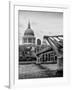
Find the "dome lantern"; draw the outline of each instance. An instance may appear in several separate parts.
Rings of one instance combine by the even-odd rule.
[[[28,27],[30,30],[30,20],[28,23]]]

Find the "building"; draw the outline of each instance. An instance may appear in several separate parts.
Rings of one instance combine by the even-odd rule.
[[[37,38],[35,38],[33,30],[31,28],[30,22],[28,22],[28,26],[24,33],[23,40],[23,44],[30,45],[30,44],[33,45],[35,44],[35,39]]]
[[[41,40],[39,39],[37,39],[37,45],[41,45]]]

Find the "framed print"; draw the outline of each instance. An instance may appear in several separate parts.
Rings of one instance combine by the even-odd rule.
[[[40,6],[36,5],[26,5],[22,3],[12,2],[10,2],[10,29],[10,64],[9,62],[10,68],[10,87],[31,87],[53,85],[57,84],[62,85],[68,82],[68,76],[69,74],[67,73],[68,69],[68,63],[69,63],[67,59],[68,58],[67,56],[65,44],[66,44],[65,39],[66,41],[66,32],[68,28],[67,23],[68,12],[68,8],[66,7],[61,6],[59,7],[55,5],[44,5]]]

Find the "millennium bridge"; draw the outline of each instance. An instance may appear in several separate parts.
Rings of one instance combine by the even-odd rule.
[[[57,35],[57,36],[44,36],[43,38],[50,44],[48,45],[49,46],[44,48],[44,49],[42,49],[36,52],[36,53],[33,53],[33,54],[30,53],[31,55],[28,55],[26,54],[26,56],[30,57],[28,59],[27,58],[25,58],[25,54],[23,54],[24,59],[22,59],[23,62],[21,62],[21,60],[19,61],[19,63],[36,63],[36,64],[43,64],[43,63],[57,63],[57,69],[59,70],[59,69],[63,69],[63,35]],[[30,49],[28,49],[30,51],[31,50],[31,46]],[[24,61],[24,59],[27,61]],[[27,49],[25,51],[27,51]],[[31,59],[33,59],[31,60]],[[31,61],[30,60],[31,60]],[[33,61],[32,61],[33,60]]]

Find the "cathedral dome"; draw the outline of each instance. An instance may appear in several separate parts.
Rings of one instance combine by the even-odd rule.
[[[28,27],[25,31],[24,35],[30,36],[34,36],[34,33],[30,26],[30,21],[28,24]]]
[[[32,29],[27,28],[24,34],[25,35],[29,35],[34,36],[34,33]]]

